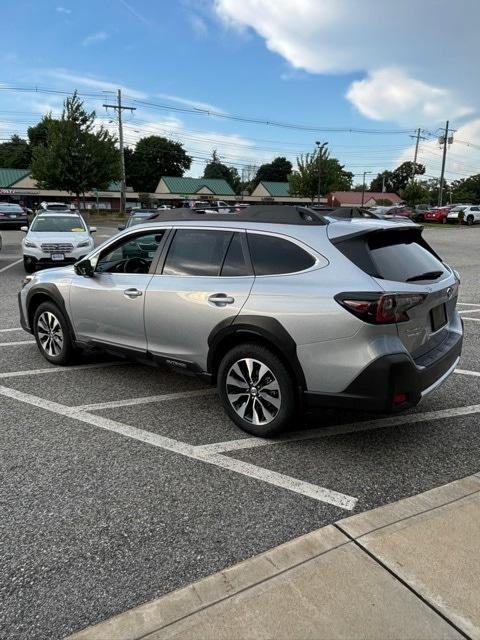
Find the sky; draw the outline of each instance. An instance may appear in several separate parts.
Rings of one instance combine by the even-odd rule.
[[[471,0],[260,0],[18,0],[0,3],[2,22],[2,46],[0,50],[0,140],[8,139],[14,132],[22,135],[47,112],[60,113],[65,95],[77,89],[103,125],[115,131],[115,116],[101,105],[113,102],[117,88],[121,88],[125,104],[136,109],[125,113],[125,141],[130,147],[144,135],[163,135],[182,142],[194,160],[189,175],[200,176],[214,148],[222,161],[248,176],[251,167],[284,155],[294,162],[298,155],[313,150],[316,141],[327,142],[331,153],[353,172],[355,185],[383,171],[413,158],[416,129],[422,129],[418,160],[426,165],[426,176],[439,177],[442,151],[437,139],[448,118],[455,138],[447,153],[447,177],[454,181],[480,172],[480,68],[477,61],[480,2]]]

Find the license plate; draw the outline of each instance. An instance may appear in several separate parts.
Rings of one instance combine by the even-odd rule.
[[[62,261],[65,259],[63,253],[52,253],[51,256],[52,261]]]
[[[435,332],[445,325],[447,322],[447,317],[446,308],[445,304],[441,304],[430,311],[432,331]]]
[[[8,217],[13,218],[17,218],[17,215],[15,214],[10,214],[10,216]]]

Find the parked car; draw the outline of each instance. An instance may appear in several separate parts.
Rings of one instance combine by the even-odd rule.
[[[132,226],[144,223],[150,220],[156,219],[164,209],[159,210],[155,209],[134,209],[130,214],[127,220],[126,224],[117,226],[119,230],[123,230]]]
[[[458,365],[464,328],[456,308],[459,283],[457,276],[438,256],[422,236],[422,227],[379,220],[339,221],[329,224],[321,215],[303,207],[253,206],[239,216],[197,216],[189,210],[175,210],[142,227],[128,229],[99,246],[74,266],[40,272],[27,278],[19,298],[21,326],[35,336],[39,350],[48,361],[63,366],[71,361],[75,348],[95,346],[199,375],[217,385],[224,409],[238,427],[261,437],[276,434],[291,422],[301,406],[326,406],[394,412],[413,406],[444,382]],[[156,250],[142,253],[141,245],[154,245]]]
[[[80,215],[62,212],[47,212],[37,214],[29,229],[25,226],[21,228],[26,234],[22,242],[22,249],[24,266],[26,273],[32,273],[37,269],[65,264],[72,264],[82,258],[94,248],[94,241],[91,233],[96,231],[96,227],[88,227]]]
[[[469,205],[467,206],[456,206],[449,211],[447,217],[447,222],[459,222],[459,217],[462,222],[468,225],[472,225],[476,223],[480,222],[480,205]],[[459,215],[463,212],[463,217]]]
[[[20,205],[13,203],[0,203],[0,228],[18,229],[23,226],[28,224],[28,217],[26,212]]]
[[[447,206],[445,207],[441,207],[433,208],[429,210],[424,213],[424,219],[426,222],[430,222],[447,223],[447,216],[451,208]]]

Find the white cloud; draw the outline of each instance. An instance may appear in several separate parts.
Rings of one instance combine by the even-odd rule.
[[[72,10],[68,8],[61,6],[57,6],[56,9],[57,12],[63,14],[70,15],[72,12]]]
[[[389,68],[371,72],[365,79],[353,82],[348,90],[347,97],[362,114],[371,119],[380,120],[397,121],[408,125],[420,117],[420,122],[436,122],[450,118],[458,118],[473,113],[474,109],[457,103],[451,91],[443,88],[436,87],[408,76],[405,72],[397,68]]]
[[[364,112],[373,118],[389,119],[414,126],[429,125],[443,118],[447,108],[457,116],[466,115],[469,105],[478,103],[480,98],[478,66],[471,54],[477,49],[477,28],[480,18],[480,3],[476,0],[465,0],[460,11],[447,0],[404,0],[400,3],[374,0],[298,0],[214,0],[215,11],[226,24],[245,29],[251,28],[263,39],[270,50],[282,56],[292,67],[319,74],[359,73],[368,76],[363,85],[354,84],[348,95],[362,105]],[[374,80],[385,76],[388,69],[398,69],[402,75],[396,78],[403,84],[399,88],[400,100],[397,111],[391,98],[384,114],[365,97],[369,89],[378,87]],[[408,84],[413,91],[421,92],[409,105],[404,94]],[[395,91],[394,83],[390,82],[387,95]]]
[[[214,105],[208,103],[185,98],[169,94],[159,93],[157,97],[173,102],[174,102],[190,107],[210,111],[222,114],[227,113],[222,109]]]
[[[124,0],[119,0],[119,1],[123,7],[127,9],[128,12],[132,15],[138,20],[146,25],[146,26],[151,27],[152,25],[151,21],[147,19],[144,15],[137,11],[134,7]]]
[[[102,91],[116,92],[120,88],[125,96],[137,99],[145,99],[147,94],[115,82],[102,80],[97,77],[90,75],[83,75],[75,73],[62,69],[51,69],[38,72],[37,73],[59,80],[64,83],[66,82],[70,84],[72,88],[86,87]]]
[[[104,31],[98,31],[100,32],[93,33],[89,35],[83,39],[82,44],[84,46],[90,46],[90,45],[99,43],[105,41],[110,36]]]

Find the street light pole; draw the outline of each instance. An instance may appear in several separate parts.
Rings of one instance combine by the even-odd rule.
[[[321,152],[328,144],[328,142],[320,143],[320,141],[316,141],[316,143],[318,151],[317,160],[318,158],[318,172],[317,195],[317,199],[319,205],[320,203],[320,199],[321,177]]]
[[[365,187],[365,179],[366,175],[372,173],[368,171],[364,171],[363,174],[362,194],[361,204],[362,208],[364,205]]]

